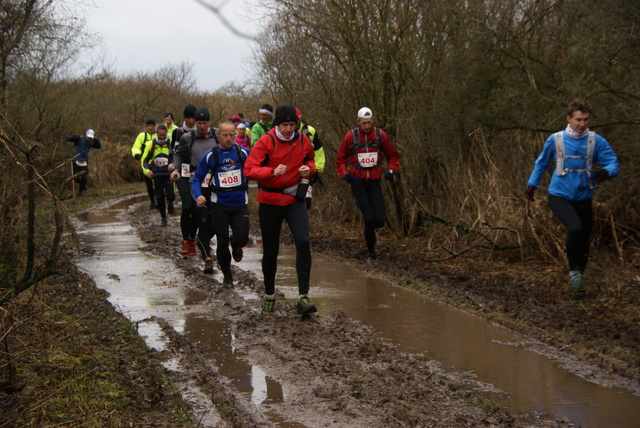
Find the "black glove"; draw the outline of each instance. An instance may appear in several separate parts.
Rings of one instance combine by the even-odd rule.
[[[354,178],[351,174],[347,173],[345,173],[343,177],[343,179],[349,183],[351,183],[354,179]]]
[[[535,201],[534,197],[534,193],[536,189],[536,188],[532,186],[528,186],[525,191],[525,195],[527,199],[531,202],[533,202]]]
[[[605,169],[601,169],[596,172],[595,173],[593,177],[595,183],[598,184],[609,178],[609,174],[607,170]]]
[[[134,154],[134,157],[136,160],[140,160],[141,156],[140,154],[136,154],[135,156]]]
[[[318,181],[320,181],[322,184],[322,181],[320,177],[320,172],[316,172],[311,178],[310,180],[310,184],[314,184]]]
[[[387,180],[392,181],[394,181],[394,174],[393,170],[388,170],[385,174],[384,176]]]

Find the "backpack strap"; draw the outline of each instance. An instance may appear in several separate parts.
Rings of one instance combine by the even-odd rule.
[[[244,178],[244,183],[236,187],[227,189],[220,189],[214,185],[215,181],[212,176],[216,173],[217,169],[220,164],[220,157],[219,153],[220,149],[217,144],[212,150],[212,155],[214,151],[215,151],[213,168],[209,169],[209,173],[211,173],[212,177],[210,183],[210,187],[212,191],[216,193],[220,192],[243,191],[248,190],[248,181]],[[235,147],[239,163],[244,167],[245,160],[242,155],[242,151],[240,147],[237,143],[232,143]]]
[[[591,172],[593,169],[593,157],[595,149],[595,132],[591,131],[588,132],[587,148],[587,152],[586,156],[572,155],[565,155],[564,134],[562,130],[554,134],[554,140],[556,151],[556,174],[559,176],[563,176],[570,172]],[[570,169],[564,167],[564,159],[566,158],[585,159],[585,169]]]
[[[353,138],[353,142],[351,146],[351,151],[354,155],[359,149],[366,148],[372,148],[380,150],[382,149],[382,137],[380,128],[374,126],[375,140],[372,142],[367,142],[363,144],[359,142],[359,130],[357,127],[352,129]]]

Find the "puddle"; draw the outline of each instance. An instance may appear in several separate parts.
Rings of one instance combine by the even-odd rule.
[[[445,368],[468,371],[479,381],[493,385],[505,394],[491,394],[490,398],[516,414],[547,413],[557,419],[565,419],[584,427],[620,428],[637,426],[640,419],[640,398],[625,390],[600,386],[586,381],[562,368],[548,358],[519,345],[522,339],[500,327],[451,307],[433,302],[413,291],[390,285],[387,281],[368,277],[347,264],[337,262],[324,255],[313,253],[310,296],[322,314],[337,310],[372,327],[397,345],[398,350],[408,353],[425,353],[431,358],[444,364]],[[290,299],[297,298],[297,279],[295,271],[295,248],[281,246],[276,286]],[[261,248],[248,248],[240,267],[252,270],[262,279],[260,263]]]
[[[209,306],[203,304],[208,298],[207,294],[182,286],[187,282],[173,262],[139,252],[140,243],[133,228],[120,218],[132,204],[146,202],[146,197],[129,199],[100,210],[81,214],[77,217],[83,224],[79,227],[78,234],[83,245],[92,248],[95,253],[78,261],[79,266],[91,274],[98,286],[109,293],[109,301],[124,315],[137,325],[138,331],[149,347],[161,351],[166,349],[168,341],[159,325],[149,319],[154,316],[164,319],[178,332],[204,349],[207,356],[215,360],[220,374],[228,378],[239,391],[249,394],[253,403],[257,406],[282,402],[286,397],[280,384],[267,376],[259,367],[249,365],[233,345],[233,338],[227,323],[217,318],[214,310]],[[180,387],[183,398],[192,405],[201,427],[218,427],[222,422],[209,398],[200,392],[194,381],[187,381]],[[163,365],[169,370],[180,371],[180,361],[174,358]],[[273,423],[286,428],[287,423],[274,415]]]
[[[499,327],[446,305],[434,303],[414,292],[393,286],[382,280],[369,277],[348,265],[314,253],[311,282],[311,296],[321,315],[337,310],[372,327],[394,343],[400,351],[410,353],[426,352],[429,357],[442,363],[445,368],[467,371],[479,381],[492,385],[505,393],[489,397],[516,414],[546,413],[557,419],[565,419],[585,427],[633,427],[640,418],[640,398],[626,391],[592,384],[561,368],[548,358],[516,344],[522,339]],[[130,199],[101,210],[79,216],[81,221],[92,226],[79,232],[82,243],[96,250],[96,254],[80,261],[79,265],[92,274],[98,286],[110,292],[110,301],[133,322],[155,315],[168,321],[174,329],[199,345],[216,364],[220,373],[231,381],[236,389],[246,394],[255,406],[278,403],[288,399],[286,388],[267,376],[260,367],[249,365],[234,345],[234,338],[227,324],[216,316],[215,310],[202,304],[207,295],[180,286],[185,282],[171,262],[146,255],[139,251],[140,243],[133,229],[118,218],[133,202],[145,202],[146,196],[137,200]],[[297,282],[295,272],[295,249],[282,245],[276,284],[292,302],[297,296]],[[261,278],[261,244],[253,242],[246,250],[239,268],[252,271]],[[165,338],[157,323],[145,322],[138,325],[150,348],[163,349]],[[217,415],[211,414],[212,404],[190,396],[198,391],[195,386],[187,386],[186,400],[198,403],[198,416],[205,415],[202,426],[215,426]],[[271,423],[281,427],[297,426],[266,412]],[[168,361],[165,366],[171,370],[179,370],[179,361]],[[256,295],[246,294],[243,298],[255,301]]]

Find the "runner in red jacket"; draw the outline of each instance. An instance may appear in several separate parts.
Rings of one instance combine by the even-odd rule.
[[[380,182],[383,175],[381,163],[383,155],[386,159],[387,167],[384,177],[392,182],[400,166],[400,156],[385,131],[373,126],[373,114],[369,108],[363,107],[358,112],[357,127],[347,132],[337,154],[335,163],[338,177],[350,183],[352,192],[364,219],[364,232],[368,253],[368,257],[370,261],[375,259],[376,229],[382,227],[385,221],[384,202]]]
[[[244,166],[246,179],[258,181],[260,187],[257,198],[259,204],[259,217],[263,243],[263,254],[262,265],[266,295],[263,305],[263,312],[273,312],[275,299],[275,281],[280,233],[283,220],[286,220],[295,242],[296,250],[296,269],[298,277],[299,299],[296,307],[299,314],[308,314],[316,311],[316,307],[310,303],[308,297],[311,263],[308,214],[304,203],[309,183],[309,179],[315,172],[314,153],[312,144],[304,134],[297,132],[298,121],[294,106],[283,105],[276,108],[274,123],[274,128],[257,140]]]

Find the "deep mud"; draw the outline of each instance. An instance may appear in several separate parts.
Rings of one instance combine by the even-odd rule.
[[[197,343],[191,343],[174,331],[168,323],[161,323],[166,335],[171,338],[170,349],[159,354],[160,358],[178,358],[209,396],[223,419],[232,426],[270,426],[272,420],[265,415],[274,415],[287,426],[360,426],[375,427],[398,426],[451,426],[572,426],[569,422],[553,420],[545,415],[513,415],[478,394],[484,387],[467,376],[443,371],[437,363],[422,355],[410,355],[399,352],[371,329],[341,313],[334,313],[327,316],[313,316],[303,319],[296,315],[292,303],[278,294],[275,314],[261,314],[259,301],[243,299],[237,291],[247,287],[262,295],[263,286],[253,273],[242,271],[233,266],[235,287],[225,287],[202,271],[202,261],[178,255],[179,246],[178,217],[171,219],[168,228],[159,233],[157,212],[138,210],[130,218],[145,244],[144,250],[173,260],[194,286],[211,294],[211,304],[216,304],[216,311],[230,324],[234,337],[234,346],[244,353],[250,364],[258,365],[273,379],[286,386],[289,398],[280,403],[264,404],[258,408],[249,401],[246,395],[239,393],[205,361]],[[316,236],[315,245],[333,254],[340,245],[326,245]],[[255,215],[252,228],[256,228]]]

